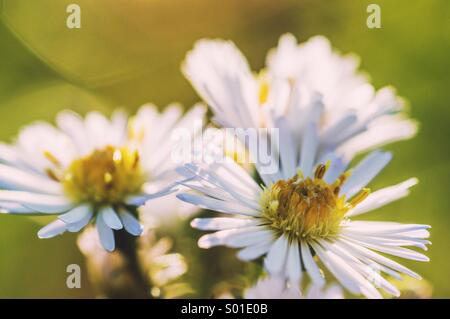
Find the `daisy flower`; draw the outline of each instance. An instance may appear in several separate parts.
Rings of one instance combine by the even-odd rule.
[[[280,121],[298,136],[304,136],[313,129],[318,136],[318,157],[323,159],[330,150],[350,161],[358,153],[395,141],[408,138],[416,134],[416,123],[404,117],[404,101],[397,96],[393,88],[385,87],[377,91],[372,86],[365,75],[358,71],[359,61],[354,55],[343,56],[333,50],[328,40],[321,36],[313,37],[303,44],[298,45],[294,35],[286,34],[281,37],[277,48],[271,50],[267,57],[266,68],[256,74],[252,72],[246,59],[232,42],[220,40],[199,40],[187,55],[182,67],[184,74],[202,98],[212,109],[215,122],[225,128],[242,128],[277,127]],[[308,128],[308,120],[315,118],[316,128]],[[299,143],[293,150],[298,153]]]
[[[285,281],[283,279],[275,277],[267,277],[259,280],[256,284],[245,291],[244,298],[247,299],[342,299],[344,298],[342,289],[336,285],[331,285],[328,287],[320,287],[316,285],[311,285],[306,291],[305,295],[302,295],[297,287],[287,286]]]
[[[371,193],[366,187],[391,159],[391,153],[375,151],[366,156],[353,170],[346,170],[340,165],[333,165],[332,160],[314,167],[302,163],[311,163],[314,153],[307,151],[303,152],[300,164],[296,167],[293,152],[280,152],[281,163],[289,163],[276,174],[266,175],[263,184],[259,185],[248,172],[231,160],[215,164],[193,163],[186,164],[177,170],[185,179],[180,183],[194,191],[177,194],[178,198],[203,208],[231,215],[230,217],[202,218],[194,219],[191,224],[195,228],[215,232],[201,237],[197,243],[202,249],[222,245],[240,249],[237,257],[246,262],[264,256],[264,266],[270,275],[284,278],[292,285],[298,285],[302,280],[304,270],[315,284],[321,286],[325,284],[323,268],[327,269],[339,282],[353,294],[362,294],[370,298],[382,297],[377,288],[381,288],[391,295],[399,296],[399,290],[382,276],[383,272],[398,279],[401,273],[420,279],[418,274],[379,253],[381,253],[418,261],[428,261],[427,256],[406,247],[411,246],[426,249],[429,226],[425,225],[370,221],[354,221],[353,217],[363,214],[408,195],[410,187],[417,183],[415,178]],[[291,173],[290,166],[295,165],[296,173]]]
[[[95,223],[102,246],[109,251],[115,250],[114,230],[124,229],[129,233],[136,236],[141,235],[142,227],[137,218],[137,209],[148,200],[159,195],[167,194],[173,191],[169,185],[176,176],[173,168],[180,164],[171,161],[172,141],[169,136],[173,130],[182,127],[193,127],[196,121],[202,120],[205,111],[203,105],[197,105],[183,116],[181,106],[171,105],[160,113],[153,104],[142,107],[134,117],[128,118],[123,112],[115,112],[110,119],[96,112],[91,112],[84,118],[70,111],[64,111],[58,114],[55,127],[50,124],[41,122],[29,125],[22,130],[14,144],[0,144],[0,207],[9,214],[58,215],[56,220],[38,231],[39,238],[49,238],[67,232],[78,232],[91,221]]]

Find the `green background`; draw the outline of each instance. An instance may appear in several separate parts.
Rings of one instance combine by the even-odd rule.
[[[3,0],[1,8],[0,39],[0,139],[9,142],[23,125],[38,119],[53,120],[57,110],[70,108],[82,113],[94,109],[108,112],[116,107],[124,107],[132,112],[145,102],[153,102],[162,107],[173,101],[180,101],[188,107],[199,99],[181,74],[179,67],[185,54],[197,39],[204,37],[231,38],[245,53],[254,69],[263,67],[267,50],[275,46],[281,33],[292,32],[302,41],[316,34],[326,35],[341,52],[356,52],[362,58],[362,68],[369,73],[376,87],[392,84],[409,102],[411,115],[421,123],[417,138],[387,147],[394,152],[394,159],[373,184],[374,189],[399,182],[411,176],[417,176],[420,182],[409,197],[371,214],[366,218],[432,224],[432,244],[428,253],[431,263],[405,262],[424,276],[434,287],[434,297],[450,297],[449,254],[450,226],[450,152],[448,140],[450,133],[450,0],[379,0],[375,2],[381,6],[382,29],[368,29],[366,25],[368,1],[343,0],[325,1],[310,0],[306,1],[236,0],[217,1],[199,0],[188,1],[180,0],[71,0]],[[1,215],[0,220],[0,297],[94,297],[89,283],[83,280],[82,289],[66,289],[66,265],[73,263],[84,264],[75,244],[76,236],[71,234],[48,240],[38,240],[36,233],[40,225],[30,218]],[[77,2],[81,8],[82,29],[66,28],[66,5]]]

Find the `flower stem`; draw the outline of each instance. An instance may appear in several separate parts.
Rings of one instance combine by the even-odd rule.
[[[116,249],[122,256],[125,260],[125,267],[128,277],[131,279],[132,285],[126,285],[127,289],[124,289],[123,294],[119,291],[119,298],[150,298],[150,287],[148,283],[148,279],[143,272],[140,265],[137,252],[138,237],[133,236],[123,230],[115,231]]]

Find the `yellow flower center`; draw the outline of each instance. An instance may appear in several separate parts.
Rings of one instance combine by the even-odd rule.
[[[261,105],[266,103],[269,95],[269,90],[270,88],[266,70],[263,70],[257,75],[257,79],[259,87],[258,94],[258,98],[259,102]]]
[[[116,148],[112,146],[108,146],[100,150],[96,150],[86,157],[74,160],[63,173],[62,183],[66,194],[74,200],[81,202],[92,202],[98,204],[117,204],[123,202],[126,196],[139,193],[145,180],[140,164],[139,155],[136,151],[132,152],[126,148]]]
[[[319,238],[325,238],[337,235],[340,230],[340,226],[348,210],[353,207],[366,198],[370,191],[368,189],[364,189],[349,202],[345,201],[345,196],[339,196],[340,186],[345,180],[349,174],[347,173],[342,174],[334,183],[330,184],[326,183],[322,178],[326,170],[326,166],[321,164],[316,169],[314,178],[303,178],[301,172],[290,179],[286,180],[279,180],[269,188],[264,189],[260,202],[262,209],[263,218],[267,220],[269,226],[278,233],[286,235],[292,240],[302,238],[310,239]]]

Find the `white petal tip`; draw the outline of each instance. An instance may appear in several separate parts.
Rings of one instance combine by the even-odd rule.
[[[214,237],[210,237],[209,235],[204,235],[206,236],[202,236],[198,241],[198,244],[199,248],[206,249],[208,249],[219,244],[219,243],[216,238],[216,240],[214,240]]]
[[[112,252],[115,250],[115,247],[104,247],[105,250],[111,253]]]
[[[57,220],[45,226],[39,230],[37,234],[38,238],[43,239],[52,238],[63,233],[67,230],[67,225],[63,222],[57,219]]]
[[[139,224],[140,227],[132,232],[128,231],[128,233],[132,235],[137,237],[142,235],[144,229],[143,225]]]
[[[193,228],[198,228],[199,222],[200,224],[200,219],[196,218],[197,219],[193,219],[190,223],[190,226]]]
[[[408,184],[410,188],[411,187],[418,184],[419,183],[419,179],[415,177],[411,178],[408,180]]]
[[[45,236],[47,235],[43,234],[39,231],[37,235],[39,239],[43,239],[52,238],[49,236]]]
[[[209,249],[211,246],[211,244],[206,242],[206,241],[199,240],[198,243],[198,247],[204,249]]]

